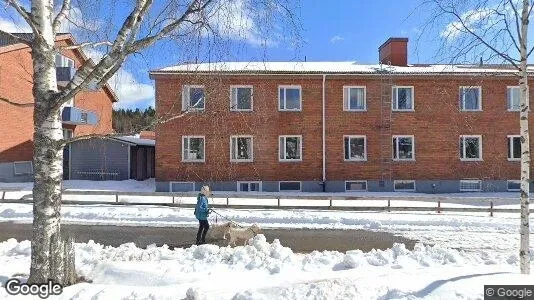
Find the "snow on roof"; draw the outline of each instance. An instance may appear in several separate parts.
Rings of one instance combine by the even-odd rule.
[[[119,137],[114,137],[114,139],[115,139],[129,143],[141,146],[155,146],[155,140],[148,139],[144,139],[133,136],[121,136]]]
[[[218,72],[225,73],[322,73],[333,74],[338,73],[361,74],[379,74],[384,72],[402,74],[430,74],[443,73],[447,74],[487,73],[513,73],[518,71],[509,65],[447,65],[442,64],[430,65],[421,65],[393,66],[378,64],[362,64],[352,61],[347,61],[343,62],[224,62],[189,64],[182,64],[168,67],[150,72],[151,74],[174,73]],[[529,71],[534,71],[534,67],[529,67]]]

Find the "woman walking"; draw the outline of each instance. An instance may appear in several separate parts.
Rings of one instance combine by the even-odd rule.
[[[201,188],[200,192],[197,197],[197,201],[195,209],[195,215],[199,222],[199,228],[197,234],[196,241],[196,245],[205,244],[205,240],[206,234],[209,228],[209,224],[207,220],[208,214],[209,216],[210,210],[208,204],[208,197],[211,193],[209,188],[210,187],[206,185]]]

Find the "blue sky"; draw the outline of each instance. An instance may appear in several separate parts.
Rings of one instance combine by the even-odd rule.
[[[301,28],[298,32],[302,41],[293,46],[294,39],[270,38],[266,46],[258,45],[258,36],[266,29],[268,33],[271,28],[256,29],[262,24],[255,24],[253,19],[246,30],[237,35],[228,34],[224,42],[213,47],[204,47],[196,51],[194,42],[182,41],[164,41],[128,60],[124,67],[115,78],[114,88],[118,90],[121,103],[118,107],[143,108],[153,104],[153,83],[148,77],[148,70],[177,64],[197,59],[201,61],[216,60],[246,61],[253,60],[286,61],[303,61],[305,56],[308,61],[357,61],[361,63],[378,63],[378,47],[389,37],[406,37],[410,38],[409,49],[409,63],[425,63],[434,62],[438,43],[428,39],[438,34],[429,32],[423,40],[417,41],[423,25],[428,17],[428,9],[419,7],[421,0],[404,0],[400,1],[382,0],[365,1],[353,0],[300,0],[300,10],[296,11]],[[126,11],[120,6],[125,4],[119,1],[113,13],[104,8],[91,9],[90,24],[95,27],[105,27],[111,31],[122,23],[122,16]],[[10,10],[0,11],[0,30],[19,31],[27,28],[19,18]],[[80,43],[88,35],[78,33],[79,29],[66,26],[65,30],[72,30]],[[94,49],[86,49],[90,56],[97,57],[104,50]],[[276,33],[283,36],[291,36],[282,28]],[[211,49],[210,55],[207,54],[207,48]],[[109,19],[116,20],[112,22],[103,21]]]

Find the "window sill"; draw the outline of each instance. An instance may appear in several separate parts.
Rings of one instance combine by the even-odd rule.
[[[415,158],[413,159],[392,159],[392,161],[397,162],[414,162],[416,161]]]
[[[302,162],[302,159],[279,159],[279,162],[290,162],[288,163],[295,162]]]
[[[253,159],[231,159],[230,162],[235,163],[249,163],[253,162]]]
[[[415,112],[415,109],[392,109],[392,112]]]
[[[467,162],[479,162],[484,160],[482,159],[462,159],[461,157],[460,161]]]
[[[365,109],[345,109],[342,111],[349,112],[367,112],[367,111],[366,107]]]
[[[521,158],[508,158],[507,160],[510,162],[520,162],[521,160]]]
[[[367,162],[367,161],[366,157],[365,159],[344,159],[345,162]]]
[[[280,109],[277,111],[282,112],[300,112],[303,110],[301,109]]]
[[[230,109],[231,112],[253,112],[253,109]]]

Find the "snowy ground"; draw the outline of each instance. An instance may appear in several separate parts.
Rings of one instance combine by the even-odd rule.
[[[518,215],[499,213],[492,217],[485,213],[402,213],[313,210],[219,209],[219,213],[244,225],[256,223],[265,228],[308,228],[363,229],[389,232],[421,241],[413,251],[406,250],[403,244],[397,244],[391,249],[366,253],[356,250],[344,253],[327,251],[298,254],[274,241],[266,241],[259,235],[249,246],[232,248],[209,245],[171,250],[166,247],[151,247],[140,249],[129,243],[116,248],[92,243],[77,244],[77,268],[80,274],[93,281],[68,287],[60,299],[182,299],[186,297],[202,299],[483,299],[483,284],[533,284],[534,276],[518,275]],[[191,209],[147,206],[69,205],[62,208],[63,220],[68,223],[159,226],[197,226]],[[28,272],[30,248],[29,241],[9,241],[0,243],[0,283],[17,274],[22,274],[23,280]],[[0,204],[0,221],[28,223],[32,220],[32,204]],[[456,205],[472,206],[487,205],[471,201],[466,197],[466,203],[450,203]],[[509,202],[501,205],[515,205],[514,193],[509,193]],[[150,187],[150,182],[140,182],[137,191]],[[8,297],[4,289],[0,289],[0,299]],[[399,200],[399,207],[413,202]],[[436,204],[416,201],[418,206]],[[365,200],[373,204],[383,200]],[[92,189],[105,189],[101,184]],[[530,237],[534,242],[534,229]]]

